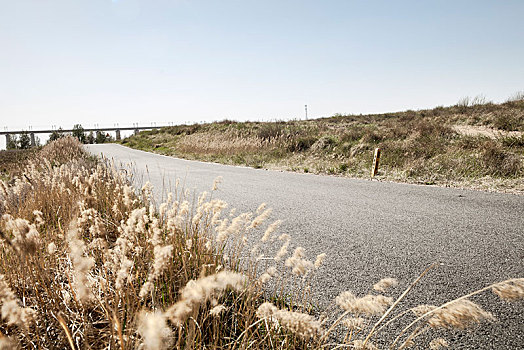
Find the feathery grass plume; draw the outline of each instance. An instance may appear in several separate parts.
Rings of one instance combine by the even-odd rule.
[[[364,318],[356,317],[348,317],[350,318],[345,318],[342,322],[342,324],[350,330],[362,330],[366,325],[366,321]]]
[[[324,260],[325,260],[326,254],[324,253],[320,253],[322,254],[317,255],[316,259],[314,263],[314,267],[317,269],[322,265]]]
[[[16,325],[27,328],[34,320],[36,314],[34,310],[30,308],[26,307],[20,307],[18,299],[5,280],[5,276],[0,274],[0,303],[1,307],[0,312],[1,318],[7,320],[8,325]]]
[[[34,222],[37,228],[39,228],[45,224],[45,222],[43,218],[43,214],[42,212],[38,210],[34,210],[33,213],[34,217]]]
[[[214,307],[209,311],[210,315],[214,317],[218,317],[222,312],[226,310],[226,307],[223,305],[221,304]]]
[[[303,247],[299,247],[295,249],[294,254],[285,261],[285,266],[292,268],[292,272],[298,276],[302,276],[306,275],[314,268],[314,264],[310,261],[305,258],[305,251]]]
[[[303,338],[308,339],[314,338],[320,335],[322,331],[321,323],[312,316],[308,314],[304,313],[278,309],[276,306],[266,301],[265,303],[261,304],[257,310],[256,314],[259,319],[265,319],[275,324],[279,324],[284,328],[298,335]]]
[[[382,279],[373,286],[373,289],[379,292],[385,293],[389,288],[394,287],[398,285],[398,281],[396,279],[392,278],[386,278]]]
[[[504,283],[496,284],[491,290],[502,299],[510,301],[515,301],[520,299],[524,299],[524,278],[520,278],[515,280]]]
[[[436,311],[431,315],[433,316],[426,321],[431,328],[464,329],[474,324],[480,323],[480,322],[485,320],[490,321],[495,320],[492,314],[484,310],[478,305],[466,299],[462,299],[452,303],[444,308]]]
[[[142,312],[139,317],[138,331],[142,339],[142,344],[146,350],[156,350],[167,349],[171,347],[173,341],[171,328],[167,324],[165,315],[159,311],[155,311],[153,312]]]
[[[345,291],[336,297],[335,301],[339,307],[346,311],[352,312],[353,314],[360,315],[358,314],[375,315],[382,314],[385,310],[387,306],[392,304],[393,300],[392,298],[381,295],[367,295],[358,299],[351,291]]]
[[[358,339],[351,342],[353,349],[358,350],[379,350],[379,348],[373,344],[368,341],[365,344],[363,340]]]
[[[218,190],[218,185],[222,182],[223,178],[222,176],[219,176],[214,179],[212,187],[212,191],[214,191]]]
[[[259,281],[263,284],[267,283],[270,279],[277,275],[278,272],[276,267],[275,266],[271,266],[260,276]]]
[[[432,350],[436,350],[440,349],[444,347],[447,348],[449,345],[447,341],[445,339],[441,338],[436,338],[432,340],[431,341],[429,344],[429,348]]]
[[[217,231],[216,240],[217,243],[222,244],[231,236],[235,234],[239,235],[243,233],[244,229],[251,220],[252,216],[252,213],[242,213],[236,217],[231,220],[231,224],[227,227],[227,222],[225,219],[216,230]]]
[[[126,208],[131,208],[135,202],[136,201],[134,192],[132,187],[128,185],[124,185],[123,190],[124,195],[123,198],[123,202]]]
[[[288,249],[291,239],[291,237],[287,234],[283,234],[279,236],[279,240],[284,241],[283,245],[281,247],[274,258],[275,261],[279,261],[288,253]]]
[[[270,215],[272,213],[272,209],[270,208],[265,210],[256,217],[252,222],[248,228],[256,228],[260,226]]]
[[[257,209],[256,212],[257,215],[260,215],[265,209],[266,211],[267,204],[265,203],[261,203]]]
[[[1,332],[0,333],[0,350],[15,350],[20,348],[13,339],[9,337],[3,336]]]
[[[277,319],[273,318],[274,314],[279,310],[276,306],[269,302],[263,302],[258,308],[256,312],[257,317],[260,319],[267,319],[273,322],[277,321],[275,320]]]
[[[115,286],[117,290],[120,290],[125,287],[126,284],[131,282],[132,280],[131,269],[132,269],[134,265],[133,261],[129,260],[127,257],[123,256],[121,259],[120,263],[120,267],[118,270],[117,276],[115,280]]]
[[[9,241],[15,248],[18,252],[23,253],[34,254],[38,249],[41,243],[40,235],[36,228],[35,224],[30,224],[29,220],[18,218],[14,219],[11,215],[7,214],[2,215],[2,219],[5,223],[6,230],[12,232],[13,238]]]
[[[116,275],[115,285],[117,290],[121,290],[125,285],[133,280],[133,275],[130,273],[134,265],[134,256],[140,254],[143,248],[138,242],[138,235],[146,236],[144,218],[149,218],[146,214],[146,208],[142,207],[133,210],[129,215],[128,219],[118,227],[120,234],[116,240],[113,248],[109,249],[107,253],[108,258],[103,265],[109,270],[113,271]]]
[[[80,301],[85,302],[91,301],[93,296],[91,289],[92,283],[89,278],[89,274],[95,263],[94,259],[92,257],[84,256],[86,250],[86,246],[83,240],[79,236],[76,219],[70,225],[67,235],[67,241],[69,249],[69,254],[73,264],[74,280],[73,284],[75,289],[75,293]]]
[[[47,249],[48,254],[53,255],[54,255],[57,249],[56,243],[52,242],[48,244]]]
[[[168,245],[164,246],[154,246],[154,262],[152,270],[148,277],[148,279],[142,286],[139,294],[141,298],[145,298],[148,293],[151,292],[154,286],[154,281],[166,270],[170,263],[172,256],[173,249],[173,245]]]
[[[262,242],[266,242],[270,239],[272,234],[277,230],[282,223],[282,220],[277,220],[268,226],[261,239]]]
[[[191,314],[195,311],[204,303],[212,298],[218,298],[226,290],[230,288],[236,291],[244,290],[246,286],[247,278],[241,274],[229,271],[221,271],[216,274],[189,281],[180,293],[180,300],[169,308],[166,312],[166,315],[174,324],[179,325],[183,324]]]
[[[437,308],[437,306],[431,305],[427,305],[423,304],[412,308],[409,310],[417,317],[419,317]]]
[[[154,187],[148,180],[143,186],[141,190],[143,197],[146,200],[153,198],[153,189]]]
[[[308,339],[316,337],[321,334],[321,323],[312,316],[306,313],[296,312],[284,310],[279,310],[276,314],[276,316],[282,326],[287,329],[303,338]]]

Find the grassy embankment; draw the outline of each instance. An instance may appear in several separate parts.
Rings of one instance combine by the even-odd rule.
[[[465,328],[494,317],[464,297],[438,307],[429,304],[402,311],[403,292],[394,288],[396,297],[387,296],[398,281],[385,279],[377,283],[369,295],[359,297],[348,291],[339,294],[329,315],[310,315],[312,303],[308,289],[309,281],[321,266],[322,254],[310,261],[300,247],[290,254],[290,236],[277,234],[279,222],[267,222],[271,211],[262,206],[252,213],[235,213],[227,208],[227,204],[213,197],[216,182],[210,194],[203,194],[193,200],[179,187],[159,206],[152,202],[151,189],[147,183],[141,190],[134,189],[125,176],[109,164],[90,158],[73,138],[63,138],[28,156],[24,166],[6,166],[0,185],[0,348],[85,349],[186,349],[333,348],[338,346],[362,349],[377,349],[372,344],[378,335],[384,335],[393,348],[402,348],[418,340],[417,336],[431,329]],[[524,299],[524,278],[494,284],[470,295],[491,290],[505,300]],[[437,348],[447,344],[443,338],[426,339],[425,347]],[[393,320],[406,326],[402,329],[388,327]],[[256,238],[256,246],[247,246],[248,236]],[[258,259],[261,253],[273,258]],[[409,281],[402,281],[400,287],[409,285]]]
[[[455,106],[424,110],[372,115],[338,115],[328,118],[282,122],[240,122],[224,121],[206,124],[182,125],[157,130],[141,132],[122,141],[125,146],[183,158],[262,168],[276,169],[364,178],[369,178],[374,148],[379,147],[383,150],[378,178],[383,180],[517,192],[524,193],[524,99],[519,97],[502,104],[482,103],[465,99]]]

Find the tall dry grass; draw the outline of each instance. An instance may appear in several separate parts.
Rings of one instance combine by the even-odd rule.
[[[286,122],[234,122],[228,121],[205,124],[182,125],[140,133],[122,141],[126,146],[184,158],[263,168],[369,178],[374,149],[378,147],[383,150],[377,178],[405,182],[476,188],[524,193],[523,179],[524,175],[524,102],[518,95],[510,101],[500,104],[493,104],[480,98],[466,99],[454,106],[424,110],[372,115],[336,115],[332,117],[309,120],[294,120]],[[491,133],[463,134],[463,129],[485,129]]]
[[[392,338],[392,348],[405,348],[430,329],[465,328],[473,324],[492,320],[493,316],[467,298],[490,289],[502,298],[512,300],[524,298],[524,279],[514,279],[495,284],[440,306],[423,305],[407,310],[398,310],[398,305],[425,272],[395,298],[387,295],[388,290],[399,282],[390,278],[379,281],[368,295],[358,296],[350,291],[342,292],[335,301],[338,311],[330,313],[311,313],[310,280],[322,265],[325,253],[309,259],[302,247],[291,249],[291,237],[277,232],[281,221],[269,222],[271,210],[262,205],[252,213],[237,213],[224,202],[213,197],[219,181],[214,182],[210,192],[193,199],[177,185],[164,203],[157,204],[152,201],[152,187],[147,183],[139,190],[132,187],[127,178],[110,164],[90,158],[84,153],[79,143],[70,138],[64,138],[47,145],[13,182],[0,182],[0,311],[0,348],[87,349],[114,348],[118,349],[211,348],[243,349],[252,348],[326,348],[345,347],[375,350],[375,337],[391,331],[390,324],[403,320],[406,326]],[[438,338],[431,341],[432,349],[447,345],[446,339]],[[272,252],[270,245],[279,247]]]

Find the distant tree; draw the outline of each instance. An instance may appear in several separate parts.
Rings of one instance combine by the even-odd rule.
[[[81,125],[82,124],[77,124],[73,126],[72,136],[77,138],[81,143],[87,143],[87,139],[85,134],[84,129]]]
[[[6,149],[18,149],[19,147],[19,142],[16,134],[11,134],[10,137],[9,141],[6,145]]]
[[[107,138],[108,134],[106,134],[100,131],[97,131],[96,133],[96,137],[95,142],[98,144],[104,143],[108,141]]]
[[[26,132],[22,132],[19,139],[19,148],[22,149],[27,149],[31,148],[31,140],[29,134]]]
[[[95,143],[95,137],[93,131],[92,131],[88,134],[87,139],[87,143],[91,144]]]
[[[62,130],[64,130],[60,127],[58,130],[54,130],[51,134],[49,138],[48,143],[56,140],[65,136]]]

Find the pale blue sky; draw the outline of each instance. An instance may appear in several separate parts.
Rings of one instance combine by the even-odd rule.
[[[85,126],[159,122],[209,121],[222,119],[255,120],[303,118],[306,103],[312,117],[344,113],[384,112],[454,104],[462,97],[483,94],[489,99],[501,101],[524,87],[524,1],[439,1],[263,0],[179,0],[175,1],[101,0],[0,0],[0,128],[22,128],[81,123]]]

